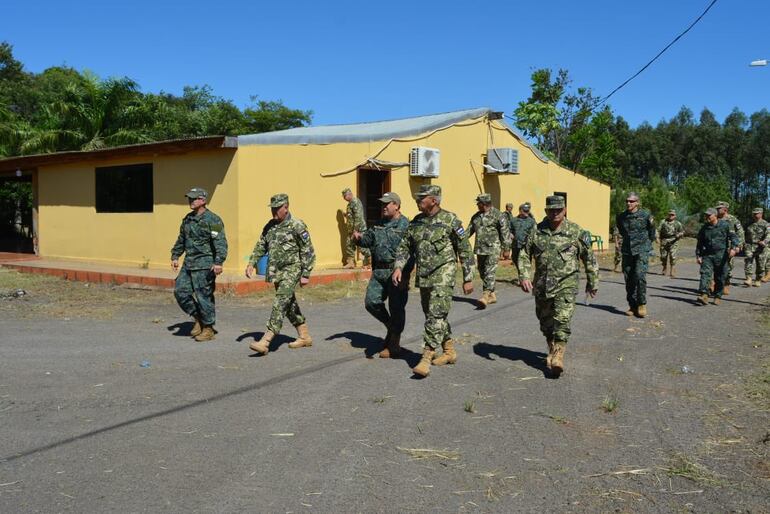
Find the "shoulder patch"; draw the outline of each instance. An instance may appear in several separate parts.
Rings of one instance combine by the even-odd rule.
[[[300,236],[303,240],[307,241],[309,238],[310,237],[308,232],[307,230],[303,230],[300,234]]]
[[[458,236],[463,237],[465,233],[464,229],[461,224],[455,228],[455,232],[456,232]]]

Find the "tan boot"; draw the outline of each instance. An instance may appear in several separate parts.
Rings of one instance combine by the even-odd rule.
[[[430,370],[431,362],[436,352],[427,346],[423,351],[422,357],[419,363],[412,370],[414,374],[425,377],[429,375]]]
[[[636,312],[637,317],[642,318],[648,317],[647,316],[647,312],[646,305],[642,304],[637,307],[637,314]]]
[[[554,346],[553,354],[551,360],[551,371],[554,377],[558,378],[564,369],[564,365],[563,360],[566,348],[566,343],[560,342],[554,342],[553,348]]]
[[[615,273],[619,273],[618,265],[616,263],[613,268],[613,272]]]
[[[730,294],[730,287],[729,285],[725,285],[723,288],[723,295],[725,295],[725,296]]]
[[[481,297],[477,300],[478,305],[480,309],[485,309],[487,306],[489,302],[488,292],[487,291],[483,291],[483,293]]]
[[[546,365],[549,370],[551,369],[554,347],[553,340],[547,340],[548,350],[548,354],[546,357]]]
[[[248,347],[253,351],[265,355],[268,353],[270,344],[274,338],[276,334],[268,329],[263,335],[261,339],[257,342],[252,342]]]
[[[497,300],[495,292],[489,292],[488,299],[489,297],[488,303],[491,304],[497,303]]]
[[[211,324],[203,326],[201,331],[194,339],[199,342],[203,342],[215,339],[215,333]]]
[[[450,339],[441,344],[443,351],[442,355],[433,359],[432,364],[435,366],[441,366],[447,364],[453,364],[457,361],[457,356],[452,339]]]
[[[670,277],[673,278],[677,278],[676,274],[675,273],[675,266],[672,265],[670,269]]]
[[[202,333],[203,328],[201,322],[199,318],[195,318],[194,324],[190,332],[190,337],[195,337]]]
[[[703,305],[707,305],[708,303],[709,296],[706,293],[700,294],[697,301]]]
[[[667,273],[667,268],[664,264],[662,268],[662,273],[661,273],[664,277]]]
[[[766,274],[761,277],[760,281],[763,283],[770,281],[770,272],[767,272]]]
[[[626,315],[630,317],[631,316],[635,316],[636,314],[636,308],[632,307],[628,307],[630,308],[626,311],[625,312]]]
[[[717,297],[715,299],[714,297],[713,304],[716,305],[720,305],[721,303],[721,299]]]
[[[299,336],[296,340],[288,344],[288,347],[293,349],[312,346],[312,338],[310,337],[306,323],[296,326],[297,331]]]
[[[345,265],[342,267],[345,269],[353,269],[356,267],[355,264],[355,260],[352,258],[347,258]]]
[[[753,282],[753,286],[756,287],[761,287],[762,282],[760,281],[762,280],[756,280]]]
[[[748,287],[751,287],[753,282],[751,277],[747,277],[744,282],[744,285]]]
[[[397,358],[400,353],[400,334],[394,334],[388,333],[385,340],[385,345],[383,349],[379,354],[379,358]]]

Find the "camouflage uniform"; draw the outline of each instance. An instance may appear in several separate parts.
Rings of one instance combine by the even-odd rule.
[[[535,220],[530,216],[523,217],[519,216],[512,217],[510,224],[510,228],[512,235],[513,242],[512,245],[512,263],[516,266],[519,277],[521,276],[521,270],[518,263],[520,252],[526,243],[527,237],[536,224]]]
[[[175,282],[174,296],[183,311],[208,326],[214,325],[216,320],[214,292],[216,275],[212,269],[214,265],[222,265],[226,259],[228,249],[223,222],[219,216],[207,209],[200,216],[193,212],[188,213],[182,221],[178,238],[171,251],[171,260],[176,260],[185,253],[185,259]]]
[[[346,219],[348,232],[346,241],[345,252],[345,258],[346,262],[351,262],[355,263],[356,257],[356,245],[352,235],[353,231],[364,232],[366,229],[366,224],[363,205],[360,199],[353,197],[346,207]],[[366,248],[361,248],[360,250],[364,260],[364,265],[368,265],[370,261],[370,251]],[[347,188],[343,193],[349,191]]]
[[[301,312],[295,296],[295,289],[301,278],[308,278],[315,264],[315,253],[307,227],[302,221],[289,215],[282,221],[272,219],[266,224],[249,260],[250,265],[256,267],[258,260],[265,254],[269,254],[266,282],[273,282],[276,291],[269,320],[266,328],[275,334],[279,334],[282,327],[284,316],[288,318],[291,324],[296,327],[305,324],[306,320]]]
[[[729,249],[739,245],[739,238],[731,229],[729,223],[723,219],[712,225],[706,221],[698,233],[696,256],[701,258],[699,291],[700,295],[708,295],[710,291],[710,285],[713,279],[714,285],[714,295],[717,299],[722,297],[724,286],[726,286],[728,254]]]
[[[737,237],[739,242],[737,246],[742,247],[744,244],[744,230],[739,220],[733,214],[726,213],[723,217],[719,219],[727,222],[730,229]],[[729,286],[731,282],[733,266],[733,257],[728,257],[727,272],[725,281],[725,285]],[[729,202],[719,201],[716,208],[729,208]]]
[[[483,282],[483,291],[495,292],[495,279],[501,249],[506,252],[510,250],[510,240],[511,236],[509,226],[506,219],[498,209],[491,207],[487,213],[477,212],[471,218],[467,233],[469,238],[475,234],[474,254],[477,256],[478,270]],[[492,201],[490,195],[479,195],[479,198],[483,197]]]
[[[627,301],[630,307],[634,309],[641,305],[646,305],[646,274],[648,270],[648,263],[649,255],[655,236],[654,220],[649,211],[640,208],[634,212],[622,211],[616,218],[616,226],[622,238],[621,250],[622,254],[622,264],[627,296]]]
[[[612,229],[613,238],[615,247],[615,252],[613,260],[613,265],[617,273],[617,268],[621,263],[622,257],[622,253],[621,249],[622,245],[622,237],[616,225]]]
[[[575,298],[578,292],[579,280],[579,261],[583,261],[586,271],[588,289],[596,290],[598,282],[598,267],[591,245],[590,234],[575,223],[565,219],[557,230],[553,231],[548,220],[541,221],[531,232],[518,258],[521,280],[532,280],[536,305],[536,314],[540,323],[541,333],[549,340],[562,345],[566,344],[571,333],[570,326],[575,307]],[[532,277],[532,258],[535,262],[534,280]]]
[[[756,280],[760,280],[766,274],[766,256],[768,252],[767,246],[770,242],[770,225],[765,219],[760,219],[747,226],[745,233],[745,274],[747,279],[754,279],[756,266]]]
[[[396,252],[402,239],[408,228],[409,223],[404,215],[396,219],[383,218],[371,228],[365,231],[357,244],[371,250],[372,260],[372,275],[368,284],[365,297],[365,309],[385,326],[391,335],[400,335],[403,331],[405,323],[405,309],[408,299],[408,290],[394,285],[391,279],[393,268],[396,258]],[[408,284],[410,274],[414,265],[414,259],[409,259],[403,270],[402,281]],[[388,300],[388,309],[383,303]]]
[[[669,263],[672,269],[676,264],[678,249],[678,242],[684,235],[684,226],[677,220],[675,219],[670,221],[666,220],[661,221],[658,228],[658,235],[660,243],[660,257],[663,268],[666,268]]]
[[[435,350],[443,343],[451,339],[451,327],[447,320],[451,304],[458,257],[462,268],[464,282],[472,281],[474,272],[473,253],[460,220],[455,214],[444,210],[440,210],[430,217],[420,212],[410,223],[397,251],[394,269],[404,269],[410,258],[414,256],[417,268],[416,285],[420,290],[422,308],[425,315],[423,346]],[[433,185],[421,186],[421,190],[431,191],[431,195],[440,196],[440,187]]]

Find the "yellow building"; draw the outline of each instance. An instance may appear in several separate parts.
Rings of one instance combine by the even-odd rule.
[[[376,199],[389,189],[402,195],[402,211],[411,218],[418,210],[410,198],[422,183],[434,183],[443,187],[442,207],[459,215],[466,223],[476,210],[475,197],[480,192],[491,193],[495,207],[530,201],[536,219],[542,219],[546,195],[565,194],[569,218],[607,241],[610,187],[562,167],[544,157],[496,113],[484,108],[383,122],[298,128],[256,135],[196,138],[84,152],[65,152],[0,160],[0,174],[31,176],[35,200],[33,219],[37,253],[45,257],[166,268],[182,217],[189,211],[184,193],[195,185],[209,190],[209,207],[224,219],[230,252],[225,268],[233,273],[243,269],[265,222],[270,218],[269,197],[278,192],[289,193],[291,213],[307,223],[316,249],[318,269],[342,265],[345,203],[340,192],[348,186],[363,201],[369,221],[379,218],[380,206]]]

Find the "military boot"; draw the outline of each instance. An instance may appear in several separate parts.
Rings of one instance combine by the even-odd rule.
[[[630,306],[628,310],[624,311],[627,316],[635,316],[637,312],[635,307],[631,306]]]
[[[346,261],[345,265],[342,267],[345,269],[353,269],[356,267],[355,264],[355,260],[352,258],[347,258]]]
[[[670,277],[673,278],[677,278],[675,272],[675,267],[673,264],[670,269]]]
[[[721,298],[717,297],[715,297],[713,301],[713,304],[716,305],[720,305],[721,303]]]
[[[667,267],[668,266],[664,265],[662,267],[662,273],[661,273],[664,277],[667,273]]]
[[[248,347],[253,351],[265,355],[268,353],[270,344],[274,338],[276,334],[268,329],[263,335],[261,339],[257,342],[252,342]]]
[[[297,331],[299,336],[296,340],[288,344],[288,347],[293,349],[312,346],[312,338],[310,337],[306,323],[296,326]]]
[[[489,296],[487,291],[483,291],[483,293],[481,297],[477,300],[478,306],[481,309],[485,309],[490,302],[489,301]]]
[[[491,304],[497,303],[497,300],[495,292],[491,291],[493,292],[489,292],[489,299],[488,303]]]
[[[380,352],[379,357],[382,358],[397,358],[400,353],[400,334],[393,334],[389,333],[386,339],[384,349]]]
[[[553,342],[553,354],[551,358],[551,365],[550,369],[554,377],[557,378],[560,376],[564,369],[564,365],[563,360],[566,348],[566,343],[560,342]]]
[[[756,280],[753,282],[753,286],[756,287],[761,287],[762,282],[760,281],[762,280]]]
[[[707,305],[708,303],[709,296],[705,293],[702,293],[698,298],[698,302],[702,304],[703,305]]]
[[[618,264],[615,264],[613,268],[613,272],[615,273],[619,273]]]
[[[452,338],[442,343],[443,352],[441,356],[435,357],[432,361],[433,366],[441,366],[447,364],[454,364],[457,359],[457,355],[454,349],[454,344]]]
[[[729,285],[725,285],[723,288],[723,295],[725,295],[725,296],[730,294],[730,287]]]
[[[215,338],[215,333],[211,325],[204,325],[201,331],[194,339],[199,342],[202,342],[212,340]]]
[[[190,337],[195,337],[201,334],[203,328],[200,319],[196,317],[194,323],[194,324],[190,332]]]
[[[750,287],[751,287],[753,282],[751,277],[747,277],[744,282],[745,286]]]
[[[770,272],[766,272],[760,279],[762,283],[766,283],[766,282],[770,281]]]
[[[645,304],[641,304],[643,305],[638,305],[636,314],[638,318],[643,318],[647,317],[647,309]]]
[[[426,347],[423,351],[422,357],[419,363],[412,370],[415,374],[424,377],[428,377],[430,370],[431,362],[436,352],[432,349],[430,347]]]
[[[548,339],[550,340],[547,340],[548,351],[548,355],[546,357],[546,365],[549,370],[551,369],[554,346],[553,340]]]

